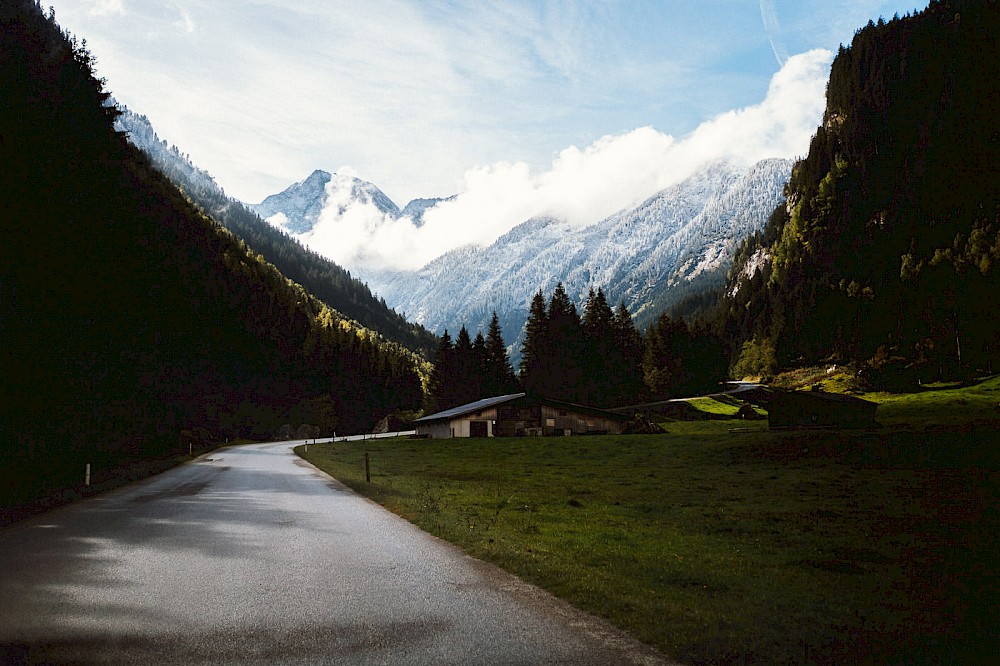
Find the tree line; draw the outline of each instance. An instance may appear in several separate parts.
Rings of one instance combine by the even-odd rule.
[[[446,330],[437,349],[426,411],[438,411],[484,398],[518,391],[598,407],[622,406],[715,390],[725,378],[728,362],[721,340],[703,325],[692,325],[664,314],[642,334],[634,326],[632,315],[623,303],[613,311],[602,289],[590,290],[581,315],[560,282],[546,302],[542,290],[536,293],[530,305],[518,374],[513,371],[495,312],[487,335],[478,334],[473,340],[464,325],[454,343]]]

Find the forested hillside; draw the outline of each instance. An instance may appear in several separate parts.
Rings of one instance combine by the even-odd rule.
[[[772,371],[777,367],[826,359],[867,363],[866,370],[876,381],[906,384],[1000,366],[1000,316],[996,307],[1000,284],[1000,126],[995,118],[1000,97],[999,4],[995,2],[938,0],[916,15],[868,25],[857,33],[850,47],[842,47],[831,68],[824,121],[814,137],[807,157],[796,164],[786,190],[787,204],[776,210],[764,232],[750,239],[740,249],[727,286],[724,322],[726,337],[739,357],[739,371]]]
[[[200,207],[235,234],[286,276],[301,285],[312,294],[342,314],[408,348],[430,355],[437,345],[436,337],[421,326],[409,322],[373,295],[367,286],[340,266],[304,246],[284,232],[267,223],[242,203],[227,196],[210,175],[199,169],[175,147],[171,147],[159,139],[147,118],[124,109],[116,124],[117,128],[127,133],[130,140],[147,154],[155,167],[163,173]]]
[[[45,16],[34,0],[12,0],[0,4],[0,206],[4,235],[0,257],[0,346],[3,350],[4,413],[0,438],[5,466],[0,491],[3,501],[80,482],[85,461],[100,467],[177,450],[186,443],[179,434],[188,429],[215,441],[237,436],[267,437],[282,423],[306,423],[345,430],[367,427],[394,408],[418,408],[423,397],[414,354],[346,321],[291,281],[199,210],[112,127],[117,112],[92,70],[93,60],[85,45],[62,33],[52,16]]]

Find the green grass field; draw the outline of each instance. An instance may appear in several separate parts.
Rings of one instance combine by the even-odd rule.
[[[765,422],[725,420],[736,408],[729,398],[696,400],[693,405],[714,418],[665,422],[665,435],[467,440],[393,440],[311,446],[303,456],[340,480],[425,529],[611,621],[680,661],[693,663],[914,662],[967,661],[997,654],[996,536],[1000,527],[996,442],[999,380],[980,385],[904,396],[879,396],[879,430],[768,433]],[[364,482],[364,451],[371,455],[372,483]]]

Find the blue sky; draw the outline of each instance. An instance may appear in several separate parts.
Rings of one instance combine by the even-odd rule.
[[[563,150],[647,127],[680,139],[719,114],[761,103],[785,58],[817,48],[834,50],[870,19],[914,10],[914,2],[870,0],[702,0],[573,2],[352,0],[48,0],[63,27],[86,39],[113,94],[136,112],[148,115],[160,134],[213,174],[230,194],[251,203],[306,177],[313,169],[350,170],[380,186],[398,205],[418,196],[446,196],[464,189],[470,168],[523,162],[534,174],[544,174]]]

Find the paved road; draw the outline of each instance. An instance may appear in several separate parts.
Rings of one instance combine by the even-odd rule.
[[[142,663],[535,664],[545,663],[592,664],[659,663],[663,657],[599,621],[413,527],[308,465],[291,452],[292,442],[223,449],[152,479],[41,515],[0,531],[0,662]]]

